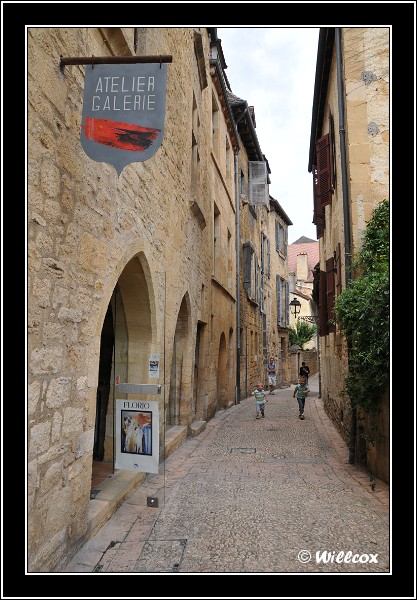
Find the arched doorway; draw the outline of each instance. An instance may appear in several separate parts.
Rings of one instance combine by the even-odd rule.
[[[104,318],[101,336],[94,439],[92,481],[92,490],[100,479],[97,473],[103,474],[103,478],[114,471],[114,444],[115,438],[114,425],[115,383],[149,383],[149,356],[154,350],[153,341],[158,337],[153,298],[153,289],[151,277],[144,255],[137,255],[129,261],[123,270],[115,287]],[[163,285],[161,276],[157,281],[157,285]],[[162,365],[161,363],[161,375],[163,379]]]
[[[167,426],[171,427],[175,425],[180,425],[182,418],[187,416],[187,410],[182,416],[181,398],[184,391],[184,387],[185,383],[184,372],[185,352],[188,338],[189,330],[188,324],[189,320],[189,312],[187,304],[186,296],[184,296],[179,311],[176,326],[173,344],[172,357],[170,375],[170,385],[167,412]]]
[[[96,401],[96,418],[94,440],[93,459],[99,461],[103,461],[104,457],[104,448],[107,414],[110,391],[111,378],[114,348],[114,324],[113,317],[112,302],[110,302],[106,314],[101,335],[99,370]]]

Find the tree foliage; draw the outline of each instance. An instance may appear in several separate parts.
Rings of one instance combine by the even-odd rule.
[[[289,334],[289,339],[290,345],[297,344],[302,350],[305,343],[306,344],[315,337],[317,329],[315,324],[312,325],[307,322],[302,320],[298,320],[295,327],[291,327]]]
[[[367,225],[363,245],[358,257],[352,261],[352,269],[360,273],[338,297],[335,304],[335,318],[347,340],[349,352],[349,371],[345,383],[345,390],[351,401],[365,409],[376,407],[388,383],[389,375],[389,299],[389,202],[385,199],[374,211],[371,219]]]

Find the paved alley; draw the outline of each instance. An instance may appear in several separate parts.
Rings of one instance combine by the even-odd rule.
[[[306,401],[305,420],[299,420],[297,402],[292,396],[294,387],[275,390],[266,407],[264,419],[256,420],[254,398],[246,398],[238,405],[217,413],[198,436],[189,439],[160,465],[159,474],[148,474],[144,483],[130,495],[95,536],[89,540],[67,566],[64,572],[87,573],[388,573],[390,568],[389,545],[389,486],[378,480],[371,481],[368,472],[359,465],[348,465],[348,449],[324,412],[318,393],[318,380],[316,375],[309,380],[310,396]],[[156,499],[157,507],[147,506],[151,497]]]

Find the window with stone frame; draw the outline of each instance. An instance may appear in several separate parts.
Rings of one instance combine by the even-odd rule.
[[[200,122],[195,95],[193,93],[192,131],[192,149],[191,172],[191,193],[192,197],[199,197],[200,175],[200,158],[199,151],[200,129]]]
[[[276,290],[277,312],[277,325],[280,327],[284,327],[288,326],[289,322],[289,309],[288,305],[289,299],[289,284],[282,277],[278,276],[276,278]]]
[[[240,173],[240,195],[242,199],[246,199],[247,197],[246,182],[245,178],[245,174],[241,168]]]
[[[216,99],[214,93],[212,95],[212,143],[213,151],[217,158],[219,158],[220,130],[220,116],[219,107]]]
[[[259,303],[260,299],[260,285],[261,281],[260,274],[260,267],[257,256],[254,250],[252,242],[249,241],[243,244],[243,286],[247,291],[248,298],[255,303]]]
[[[288,237],[288,232],[287,228],[283,226],[283,225],[280,221],[276,220],[275,223],[275,243],[276,251],[283,255],[285,258],[287,255],[287,250],[288,242],[287,235]]]

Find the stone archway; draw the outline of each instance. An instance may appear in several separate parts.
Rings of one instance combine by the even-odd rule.
[[[153,290],[151,277],[146,260],[142,254],[138,254],[127,263],[120,275],[112,294],[103,323],[101,335],[98,384],[97,393],[93,460],[114,464],[114,418],[115,382],[126,383],[148,383],[149,371],[149,356],[152,352],[157,335],[154,313]]]
[[[183,400],[189,398],[188,391],[192,396],[191,383],[191,370],[192,360],[188,357],[189,321],[189,317],[190,311],[187,293],[183,298],[178,314],[174,337],[171,362],[169,396],[167,408],[166,421],[168,428],[177,425],[186,424],[189,416],[190,408],[189,403],[184,403]]]
[[[112,298],[107,310],[102,330],[100,344],[99,371],[96,398],[96,417],[94,437],[93,459],[97,461],[103,461],[105,454],[106,423],[111,386],[112,367],[114,352],[114,324],[112,303],[114,306],[114,298]],[[106,458],[112,461],[112,456]]]

